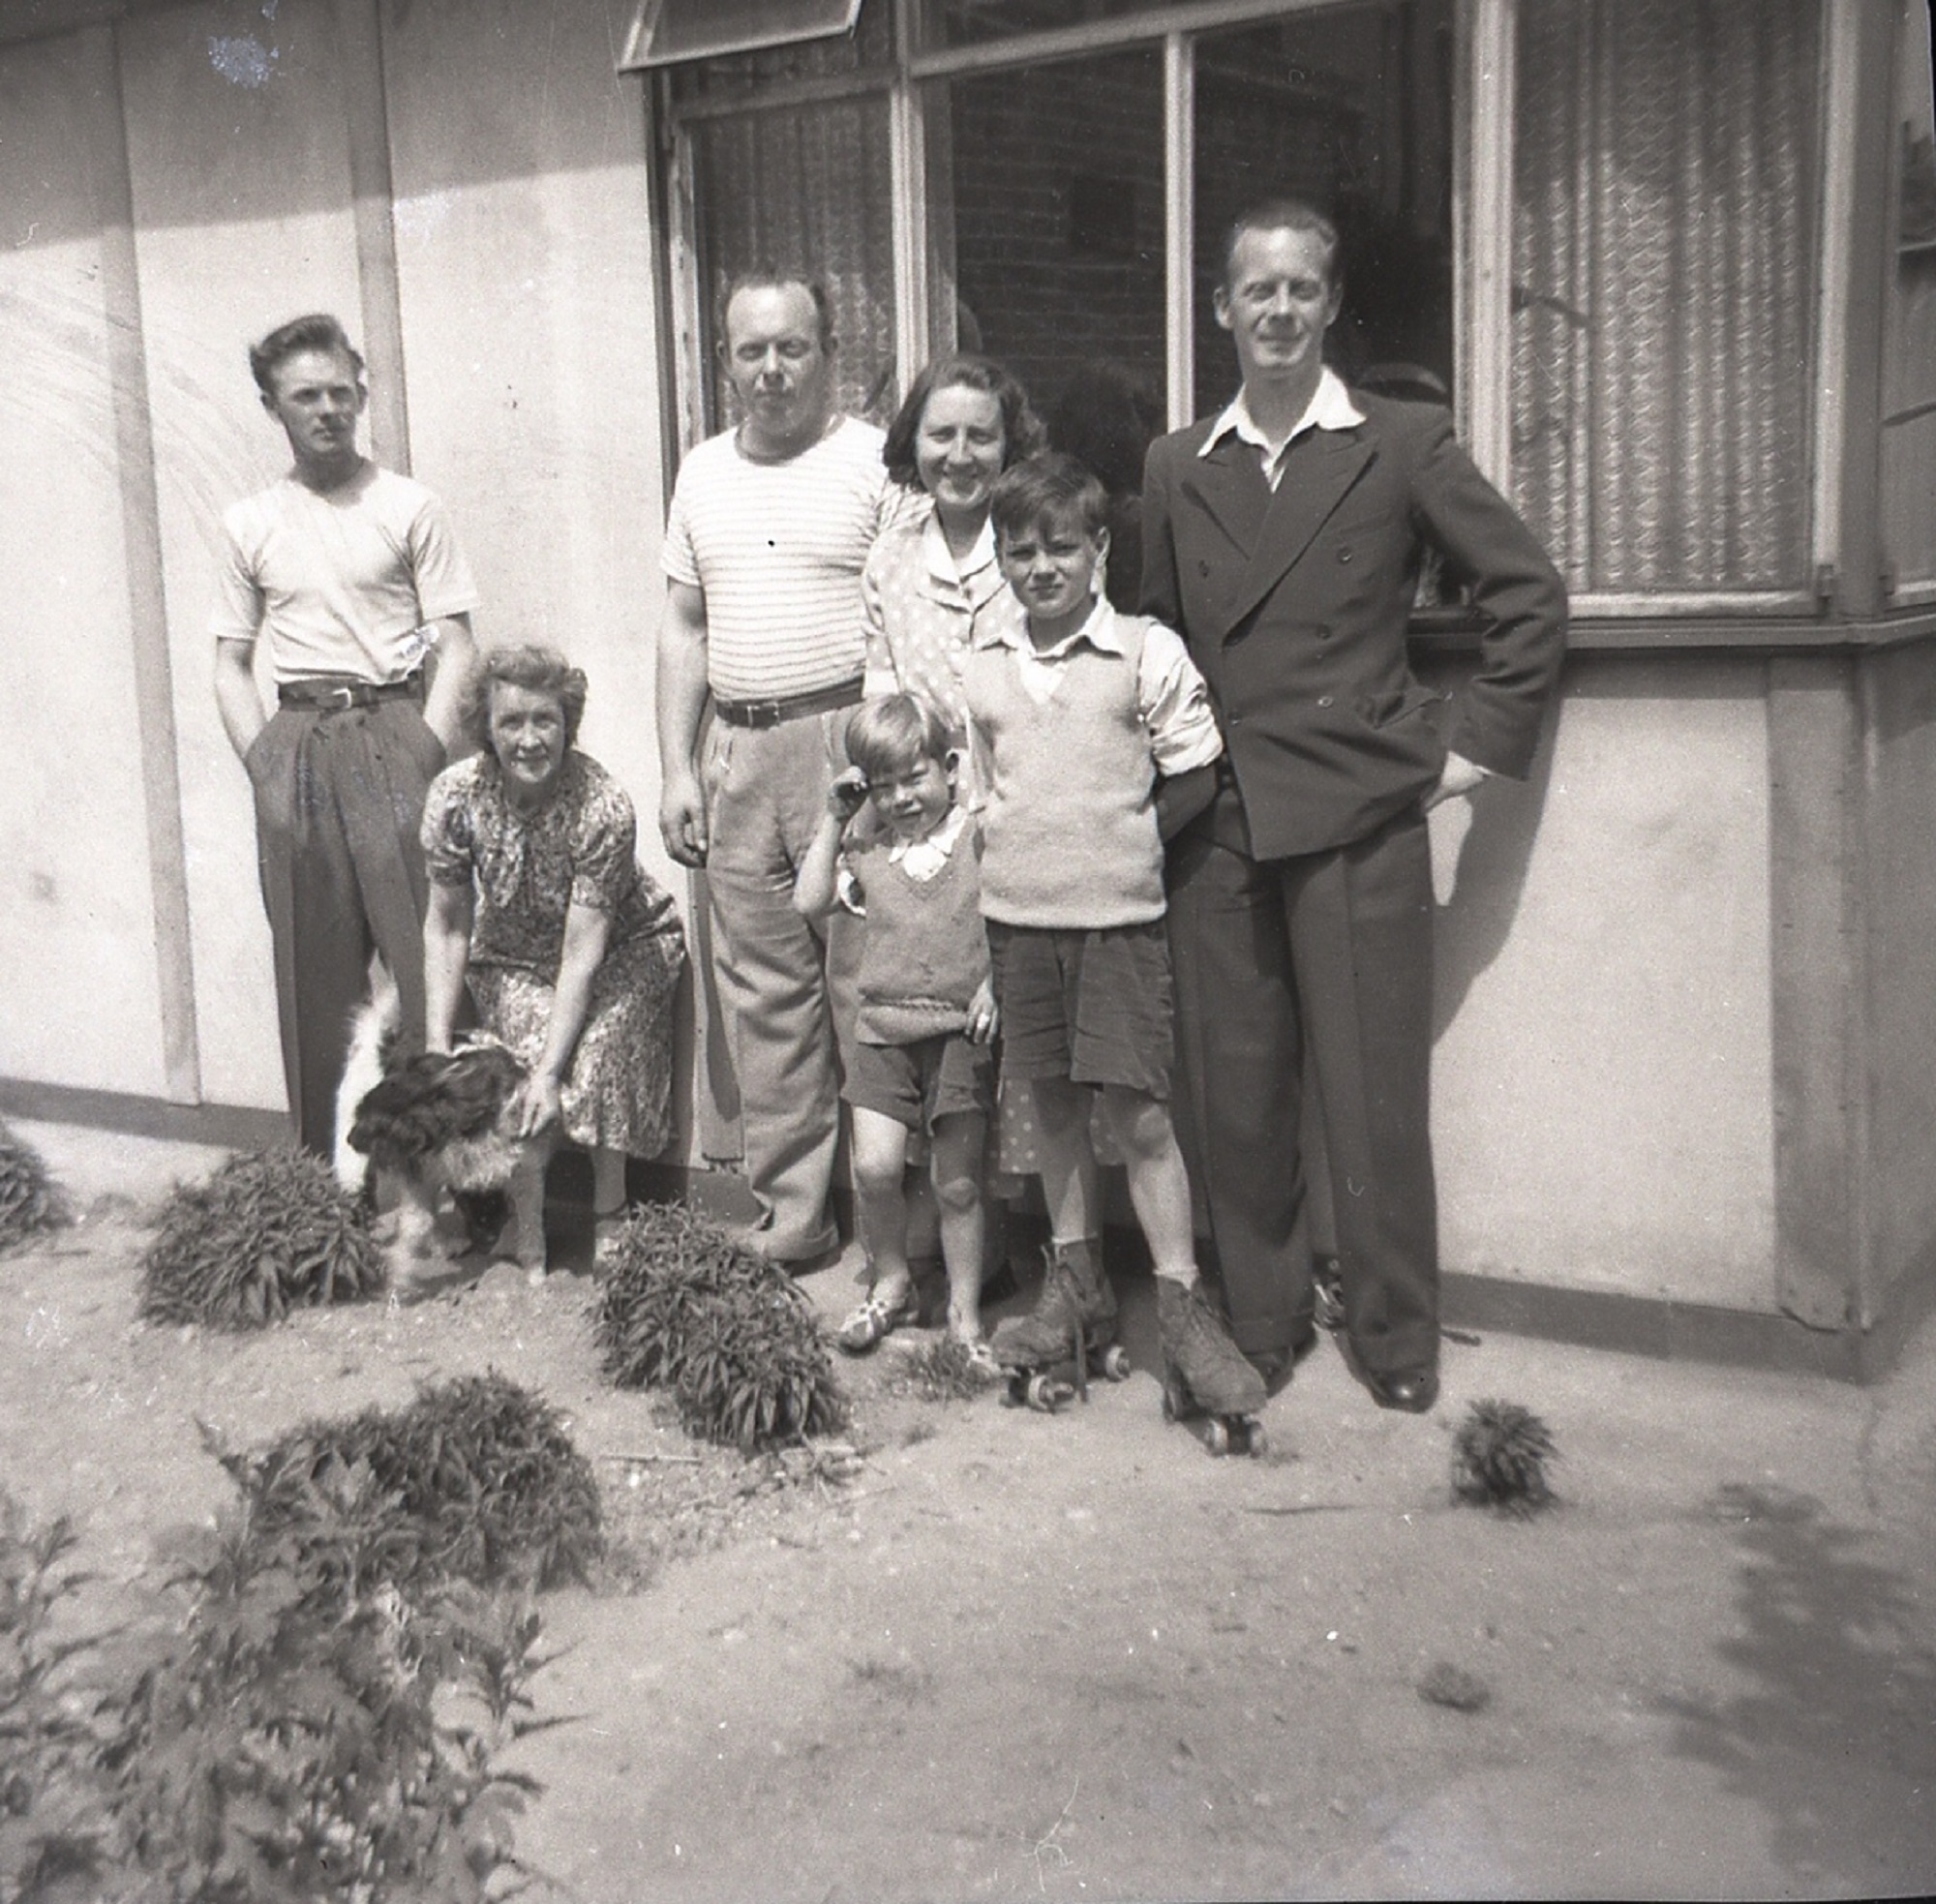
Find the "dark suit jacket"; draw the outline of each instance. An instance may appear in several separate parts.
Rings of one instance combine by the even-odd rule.
[[[1212,692],[1256,859],[1324,851],[1362,838],[1436,784],[1449,748],[1502,775],[1526,776],[1564,651],[1566,600],[1561,579],[1524,524],[1459,447],[1443,408],[1351,392],[1366,422],[1348,431],[1311,430],[1292,444],[1276,493],[1264,483],[1257,449],[1227,435],[1207,456],[1198,455],[1213,426],[1205,421],[1153,442],[1145,465],[1142,610],[1181,631]],[[1447,704],[1412,678],[1405,640],[1425,544],[1437,546],[1488,619],[1475,678]]]

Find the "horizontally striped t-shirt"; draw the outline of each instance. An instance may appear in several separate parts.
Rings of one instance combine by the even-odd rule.
[[[905,492],[890,482],[882,459],[883,432],[858,419],[843,416],[819,443],[784,463],[760,463],[743,457],[731,431],[705,440],[689,453],[679,471],[661,559],[666,577],[705,591],[709,682],[715,697],[730,700],[783,698],[834,687],[862,677],[865,649],[860,588],[861,571],[880,530],[906,511]]]

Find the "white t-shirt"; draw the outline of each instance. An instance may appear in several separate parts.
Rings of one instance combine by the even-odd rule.
[[[476,589],[439,499],[415,480],[367,463],[359,475],[337,490],[320,495],[291,476],[231,506],[224,515],[226,543],[211,631],[215,638],[252,643],[264,633],[270,642],[274,678],[280,682],[322,675],[344,675],[378,683],[403,679],[420,664],[426,643],[418,629],[439,619],[470,612],[477,604]]]
[[[861,420],[844,416],[815,445],[783,463],[760,463],[742,456],[731,430],[696,445],[679,470],[661,556],[668,579],[703,589],[705,597],[709,681],[714,696],[725,700],[776,699],[816,692],[861,679],[866,654],[859,577],[880,530],[912,506],[882,464],[883,432]]]

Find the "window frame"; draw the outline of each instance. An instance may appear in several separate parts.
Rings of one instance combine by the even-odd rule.
[[[1194,38],[1208,31],[1340,9],[1355,0],[1181,0],[1119,17],[946,47],[920,31],[931,0],[870,0],[892,11],[890,64],[714,98],[677,102],[665,69],[649,76],[666,179],[666,287],[676,371],[669,464],[706,434],[703,287],[697,281],[691,125],[704,119],[886,93],[889,105],[896,380],[903,390],[930,354],[953,344],[952,317],[934,329],[928,257],[925,87],[935,81],[1160,44],[1164,57],[1165,406],[1172,430],[1194,418]],[[1861,56],[1860,0],[1822,0],[1816,242],[1804,504],[1811,581],[1790,589],[1695,588],[1574,594],[1576,622],[1706,621],[1720,641],[1751,641],[1779,621],[1794,640],[1834,607],[1852,420],[1847,406],[1854,194],[1863,127],[1854,109]],[[1455,63],[1451,136],[1455,420],[1475,464],[1503,494],[1512,494],[1511,307],[1518,21],[1524,0],[1454,0]]]

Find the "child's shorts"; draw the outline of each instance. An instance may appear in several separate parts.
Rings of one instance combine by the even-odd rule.
[[[932,1133],[938,1119],[970,1112],[986,1117],[993,1109],[995,1062],[991,1045],[974,1043],[962,1033],[933,1036],[906,1045],[854,1044],[842,1093],[848,1103],[879,1113],[914,1130]]]
[[[1164,922],[1084,931],[1031,928],[989,921],[987,930],[1001,1022],[1004,1074],[1015,1078],[1066,1078],[1078,1084],[1123,1086],[1165,1102],[1169,1096],[1173,1055],[1172,981]]]

